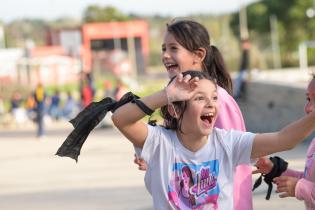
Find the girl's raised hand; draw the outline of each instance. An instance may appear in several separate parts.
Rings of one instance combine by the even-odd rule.
[[[260,157],[262,158],[259,158],[255,165],[258,168],[251,173],[254,174],[261,173],[263,174],[267,174],[271,171],[273,167],[273,163],[272,162],[269,158],[265,157]]]
[[[183,74],[179,73],[176,77],[165,89],[169,104],[170,103],[178,101],[185,101],[190,99],[193,95],[196,88],[198,84],[199,78],[197,77],[191,78],[191,75],[187,74],[184,78]]]

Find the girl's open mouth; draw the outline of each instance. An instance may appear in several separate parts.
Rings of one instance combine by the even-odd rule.
[[[177,70],[178,66],[177,64],[165,64],[166,69],[169,71],[173,71]]]
[[[207,113],[209,114],[202,115],[200,118],[202,121],[209,125],[212,123],[214,116],[214,114],[212,113]]]

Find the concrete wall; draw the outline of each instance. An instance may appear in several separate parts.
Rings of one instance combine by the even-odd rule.
[[[275,83],[261,82],[256,81],[254,82],[249,82],[247,87],[248,93],[246,99],[238,100],[239,105],[242,111],[243,115],[245,119],[245,123],[248,131],[257,132],[266,132],[275,131],[280,129],[289,123],[303,116],[304,114],[304,105],[306,101],[305,96],[305,89],[307,85],[306,83],[304,87],[295,87],[288,84],[286,85],[280,85]]]

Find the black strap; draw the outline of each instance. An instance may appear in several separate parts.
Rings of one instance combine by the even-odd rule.
[[[109,111],[114,112],[118,108],[123,105],[139,98],[139,97],[128,91],[119,101],[117,101],[109,97],[105,98],[98,102],[93,102],[78,114],[75,118],[70,121],[74,128],[72,132],[68,135],[66,139],[63,143],[59,148],[56,155],[69,157],[74,159],[78,162],[78,157],[80,154],[81,149],[85,141],[90,133],[99,123],[105,116]]]
[[[136,104],[144,113],[150,116],[154,113],[154,110],[151,109],[140,100],[138,99],[133,99],[131,102]]]
[[[286,161],[281,158],[277,156],[276,156],[268,158],[273,162],[273,167],[271,171],[267,174],[261,174],[261,175],[255,182],[252,191],[253,191],[260,185],[262,181],[262,177],[264,177],[264,180],[268,187],[266,198],[266,200],[269,200],[270,198],[273,186],[273,184],[272,182],[275,177],[279,177],[287,168],[288,164]]]

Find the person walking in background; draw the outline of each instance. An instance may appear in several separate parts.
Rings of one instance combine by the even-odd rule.
[[[56,90],[54,94],[51,98],[49,107],[48,112],[48,113],[51,117],[52,119],[57,120],[59,119],[60,115],[60,94],[59,90]]]
[[[295,197],[299,200],[303,200],[305,204],[307,210],[315,210],[315,137],[311,142],[306,154],[306,160],[304,172],[290,169],[285,170],[281,175],[273,179],[277,187],[276,193],[280,193],[280,198],[291,197]],[[311,81],[308,86],[306,93],[306,103],[304,109],[305,113],[308,114],[315,111],[315,79],[314,75]],[[273,162],[269,159],[264,157],[259,159],[256,164],[257,170],[253,171],[253,173],[261,173],[265,175],[265,176],[275,170],[274,168],[280,166],[275,166]]]
[[[84,108],[88,106],[93,100],[93,91],[91,87],[87,78],[85,77],[84,77],[82,82],[81,91],[81,104],[82,108]]]
[[[113,97],[113,92],[112,87],[113,89],[112,84],[110,80],[104,80],[103,85],[104,93],[104,97]]]
[[[128,90],[125,84],[124,83],[121,79],[117,79],[116,86],[114,90],[114,98],[117,100],[119,100],[124,94],[128,92]]]
[[[96,87],[92,73],[93,72],[88,72],[87,74],[86,72],[86,76],[87,82],[88,84],[91,89],[92,93],[92,98],[94,98],[96,93]]]
[[[11,102],[11,113],[14,119],[15,124],[16,126],[20,126],[24,124],[22,123],[25,123],[27,119],[27,114],[23,106],[23,99],[21,94],[19,91],[15,91],[13,94],[13,95],[10,102]]]
[[[36,122],[36,112],[35,108],[36,104],[34,97],[34,93],[33,92],[29,94],[26,99],[25,106],[27,113],[28,118],[32,121],[35,122]]]
[[[234,85],[234,92],[233,94],[235,99],[241,99],[245,100],[246,99],[247,89],[247,82],[249,71],[249,55],[250,43],[248,39],[243,39],[241,43],[241,50],[242,50],[240,67],[239,72],[235,80]]]
[[[16,110],[17,109],[21,107],[23,100],[20,92],[19,91],[15,91],[12,96],[10,102],[11,106],[10,110],[14,115],[14,113]]]
[[[215,122],[215,127],[226,129],[233,129],[242,131],[246,131],[243,117],[239,107],[232,96],[232,80],[225,66],[223,58],[220,52],[215,46],[210,43],[210,37],[206,28],[199,23],[191,20],[176,20],[167,25],[167,28],[162,45],[162,61],[170,78],[183,71],[191,70],[208,72],[211,76],[217,80],[218,84],[218,93],[220,110],[217,118]],[[251,167],[247,165],[239,165],[236,169],[234,180],[234,210],[252,210],[252,184]],[[140,170],[146,170],[147,167],[145,162],[136,157],[134,161],[138,165]]]
[[[73,97],[71,92],[69,90],[67,93],[67,98],[65,102],[63,107],[62,112],[63,117],[67,119],[67,120],[71,120],[70,119],[74,118],[74,116],[78,111],[78,107],[77,103]]]
[[[44,135],[45,134],[44,129],[44,123],[45,109],[46,95],[45,90],[42,84],[40,82],[35,89],[34,93],[35,107],[36,115],[37,133],[37,137],[42,138]]]

